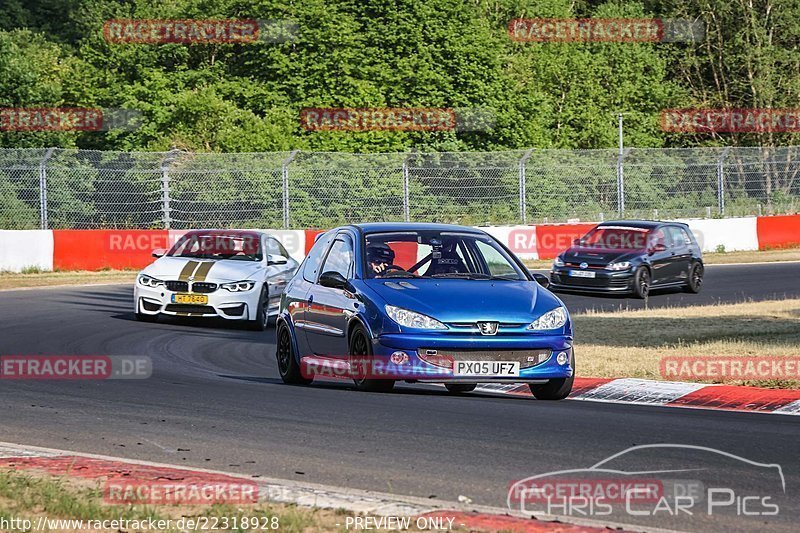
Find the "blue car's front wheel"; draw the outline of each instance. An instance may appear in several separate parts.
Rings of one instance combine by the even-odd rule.
[[[382,392],[389,392],[394,388],[395,380],[378,379],[370,378],[370,373],[372,354],[372,349],[367,334],[361,326],[356,326],[351,334],[349,345],[349,351],[351,370],[356,388],[363,391]]]
[[[464,393],[471,392],[477,387],[477,384],[446,383],[445,386],[449,393],[458,394]]]
[[[572,375],[566,378],[552,379],[545,384],[529,384],[530,391],[537,400],[561,400],[567,398],[571,392],[573,387],[575,372],[575,357],[573,351],[571,356],[570,363],[573,370]]]

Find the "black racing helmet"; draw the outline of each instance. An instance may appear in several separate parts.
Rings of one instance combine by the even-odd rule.
[[[385,243],[375,243],[367,245],[366,250],[366,254],[367,262],[372,263],[383,263],[392,264],[395,257],[395,251]]]

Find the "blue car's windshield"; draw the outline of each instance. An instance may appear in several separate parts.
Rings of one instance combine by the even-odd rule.
[[[388,233],[374,233],[366,235],[366,245],[364,257],[366,277],[371,278],[445,278],[483,280],[524,280],[528,279],[509,254],[487,235],[467,233],[411,230]]]

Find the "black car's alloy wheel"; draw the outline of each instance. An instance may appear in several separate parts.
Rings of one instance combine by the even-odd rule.
[[[636,298],[647,299],[650,290],[651,278],[649,270],[645,267],[639,267],[634,274],[634,278],[633,293]]]
[[[685,288],[687,292],[694,293],[699,293],[702,287],[704,271],[704,269],[702,265],[698,263],[694,263],[690,268],[687,283]]]
[[[310,384],[313,380],[313,376],[307,378],[302,375],[300,367],[294,355],[291,335],[288,329],[284,324],[278,327],[276,347],[276,356],[280,375],[284,383],[291,384]]]

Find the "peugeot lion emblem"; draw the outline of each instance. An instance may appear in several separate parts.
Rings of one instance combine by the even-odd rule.
[[[482,335],[495,335],[498,330],[498,322],[478,322],[477,324]]]

